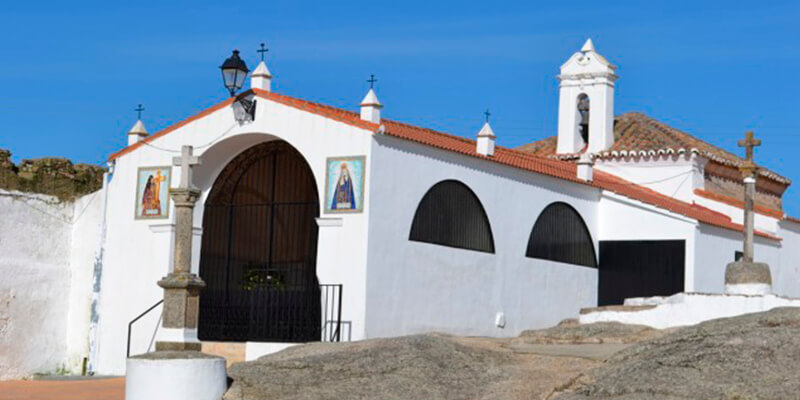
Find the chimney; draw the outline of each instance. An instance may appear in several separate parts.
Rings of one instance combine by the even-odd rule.
[[[371,87],[368,92],[364,98],[361,103],[361,109],[360,113],[361,119],[367,121],[378,124],[381,120],[380,113],[380,109],[384,107],[379,101],[373,89]]]
[[[141,120],[138,120],[128,133],[128,144],[129,146],[138,142],[148,136],[148,133],[144,125]]]
[[[271,80],[272,76],[266,65],[264,61],[262,60],[254,71],[251,76],[251,88],[258,89],[266,91],[271,91]]]
[[[479,132],[477,138],[477,143],[476,152],[479,154],[490,157],[494,155],[495,145],[495,141],[496,137],[493,132],[487,120]]]
[[[593,180],[593,165],[594,163],[591,157],[588,153],[582,153],[577,163],[577,178],[583,181],[590,182]]]

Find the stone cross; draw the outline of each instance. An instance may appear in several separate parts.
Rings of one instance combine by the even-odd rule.
[[[744,196],[745,207],[744,208],[744,226],[745,230],[744,234],[743,261],[748,262],[753,262],[754,258],[754,247],[753,243],[754,227],[754,210],[755,190],[756,176],[755,172],[757,168],[753,160],[754,152],[754,147],[761,145],[761,139],[755,139],[752,131],[747,131],[745,137],[746,139],[738,141],[738,146],[746,148],[746,160],[745,165],[740,168],[743,174],[745,187]]]
[[[725,275],[725,293],[736,295],[764,295],[770,293],[772,282],[770,268],[766,263],[754,262],[754,208],[756,177],[757,167],[753,160],[754,147],[761,145],[761,140],[755,139],[752,131],[748,131],[744,140],[739,141],[738,145],[746,149],[746,161],[740,168],[744,178],[744,233],[743,256],[741,260],[727,264]]]
[[[200,159],[192,154],[193,146],[183,145],[180,157],[173,158],[173,164],[181,167],[181,181],[179,187],[170,189],[169,193],[173,201],[175,209],[175,233],[173,257],[173,270],[157,283],[164,289],[164,302],[162,316],[162,335],[156,342],[156,351],[171,350],[181,351],[190,350],[199,351],[201,347],[197,337],[197,323],[199,308],[199,292],[206,285],[200,277],[191,272],[191,262],[193,234],[193,212],[196,201],[200,198],[201,191],[192,185],[192,167],[201,163]]]
[[[751,163],[753,162],[754,148],[761,145],[761,139],[755,139],[753,131],[747,131],[745,135],[745,139],[738,141],[738,146],[746,148],[746,157],[747,161]]]
[[[195,165],[200,165],[201,161],[197,156],[193,156],[193,147],[188,145],[183,145],[181,151],[181,156],[173,158],[173,166],[181,166],[181,180],[178,188],[186,189],[193,187],[192,182],[192,167]]]

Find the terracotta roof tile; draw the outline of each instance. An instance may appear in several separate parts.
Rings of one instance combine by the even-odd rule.
[[[742,225],[733,223],[729,217],[701,206],[684,202],[595,169],[593,182],[586,182],[577,178],[577,167],[574,163],[540,156],[528,151],[496,146],[494,156],[488,157],[476,153],[476,142],[473,140],[399,122],[388,120],[382,120],[380,125],[361,120],[358,113],[258,89],[254,89],[239,96],[254,93],[260,97],[377,133],[381,124],[385,127],[384,134],[429,146],[553,177],[572,182],[596,187],[691,218],[703,223],[727,229],[742,231]],[[139,142],[111,155],[111,160],[130,152],[148,142],[164,135],[232,103],[234,99],[228,99],[194,116],[167,128]],[[549,145],[555,150],[554,139],[545,139],[540,146],[545,149]],[[756,233],[761,236],[776,240],[780,238],[761,232]]]
[[[654,152],[696,152],[715,162],[737,169],[745,163],[744,159],[734,154],[667,125],[640,113],[625,113],[615,118],[614,129],[615,141],[611,148],[598,154],[603,158],[613,158],[627,155],[632,152],[636,154]],[[554,136],[518,147],[521,150],[542,156],[567,160],[576,160],[580,154],[570,154],[556,155],[556,149],[557,137]],[[765,168],[761,168],[759,173],[763,176],[787,185],[792,182],[788,179]]]
[[[786,216],[785,215],[784,220],[787,221],[800,224],[800,219],[788,216]]]
[[[695,189],[694,192],[698,196],[723,203],[743,210],[745,205],[744,201],[736,198],[715,193],[702,189]],[[754,212],[764,215],[779,219],[783,219],[783,211],[772,209],[762,206],[756,204],[754,208]]]

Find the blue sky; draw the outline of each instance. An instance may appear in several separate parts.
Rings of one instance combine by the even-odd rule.
[[[386,106],[383,116],[469,137],[479,130],[485,108],[492,109],[492,124],[501,145],[516,146],[557,133],[557,68],[590,37],[600,53],[620,67],[615,112],[640,111],[724,148],[739,152],[734,143],[750,128],[765,142],[755,155],[760,163],[800,182],[800,124],[798,116],[800,81],[795,76],[800,60],[800,2],[658,2],[441,2],[408,0],[401,2],[203,2],[137,2],[122,6],[115,2],[14,2],[0,11],[0,147],[12,150],[15,160],[47,156],[67,157],[79,162],[100,163],[125,144],[125,133],[136,120],[135,105],[144,103],[143,121],[152,133],[226,98],[217,67],[234,47],[240,49],[250,67],[256,67],[258,43],[265,41],[271,49],[267,59],[278,92],[354,110],[366,91],[369,74],[377,74],[379,98]],[[785,198],[787,212],[800,216],[800,198],[792,188]]]

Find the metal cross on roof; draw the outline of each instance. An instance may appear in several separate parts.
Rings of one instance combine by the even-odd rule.
[[[264,61],[265,55],[265,53],[269,51],[270,50],[266,47],[265,43],[261,43],[260,45],[260,49],[256,51],[261,54],[261,61]]]
[[[370,83],[370,89],[373,89],[374,87],[374,83],[377,82],[377,79],[376,79],[374,74],[371,74],[370,77],[371,78],[366,81]]]
[[[487,108],[485,112],[483,113],[485,117],[485,120],[488,124],[489,121],[489,117],[491,116],[491,114],[488,108]]]
[[[749,162],[753,163],[753,157],[754,147],[761,146],[761,140],[754,138],[754,131],[747,131],[746,134],[745,139],[738,141],[738,146],[746,148],[746,158]]]
[[[138,112],[137,113],[137,119],[141,120],[141,113],[146,109],[141,105],[143,104],[138,104],[138,106],[134,111]]]
[[[173,166],[180,166],[181,170],[181,180],[179,186],[179,188],[187,189],[192,187],[192,166],[201,164],[201,160],[198,156],[193,156],[193,147],[189,145],[183,145],[181,151],[181,156],[173,158]]]

